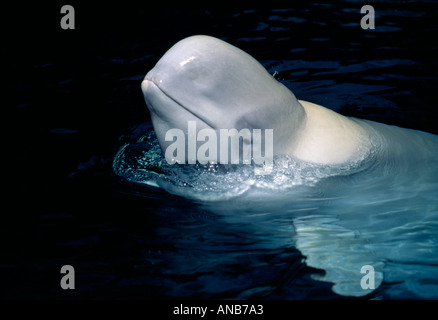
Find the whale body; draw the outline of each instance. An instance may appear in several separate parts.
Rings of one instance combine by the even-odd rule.
[[[187,121],[196,121],[198,130],[205,128],[217,129],[274,129],[274,154],[287,154],[303,161],[321,164],[339,164],[364,158],[372,148],[385,152],[391,147],[395,157],[402,156],[404,152],[411,153],[421,148],[420,156],[428,156],[427,152],[436,152],[433,145],[425,149],[422,143],[423,139],[436,141],[436,136],[422,132],[394,127],[390,130],[377,123],[343,116],[331,110],[307,101],[298,100],[290,90],[271,76],[260,63],[243,51],[221,40],[207,36],[193,36],[182,40],[167,51],[152,70],[148,72],[142,84],[142,89],[161,148],[164,152],[171,142],[165,140],[165,134],[169,129],[179,128],[187,132]]]
[[[146,135],[123,146],[113,162],[116,173],[134,182],[161,187],[171,193],[194,199],[204,209],[215,213],[232,228],[241,227],[235,232],[253,234],[259,238],[261,247],[285,247],[289,238],[306,259],[306,264],[325,271],[324,275],[317,275],[315,279],[333,283],[333,292],[348,296],[365,296],[386,283],[392,283],[388,296],[417,297],[438,298],[438,245],[438,136],[424,132],[341,115],[323,106],[297,99],[289,89],[269,74],[260,63],[243,51],[221,40],[207,36],[194,36],[182,40],[169,49],[144,79],[141,86],[156,136]],[[176,127],[187,133],[187,121],[195,121],[197,130],[244,129],[273,129],[273,150],[277,158],[272,175],[257,177],[245,168],[223,171],[215,167],[201,170],[195,164],[184,167],[168,165],[163,160],[163,154],[172,141],[166,141],[166,132]],[[361,286],[363,266],[370,266],[374,269],[373,288]],[[149,150],[138,154],[147,139]]]

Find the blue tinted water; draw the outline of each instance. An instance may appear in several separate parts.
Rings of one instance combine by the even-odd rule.
[[[306,257],[304,261],[308,266],[324,270],[325,275],[313,275],[312,278],[332,283],[334,292],[346,296],[362,296],[370,294],[371,290],[365,290],[361,285],[361,267],[373,266],[375,289],[384,281],[398,283],[384,292],[391,297],[400,298],[400,290],[407,297],[435,298],[437,294],[436,282],[438,255],[438,209],[436,196],[438,188],[438,136],[415,131],[384,127],[380,133],[388,140],[401,139],[402,151],[390,143],[383,143],[362,161],[341,166],[323,166],[307,163],[285,156],[276,156],[272,173],[263,176],[255,175],[253,167],[248,165],[233,166],[211,165],[167,165],[153,131],[148,131],[138,139],[124,144],[116,156],[113,164],[115,173],[127,180],[136,183],[139,191],[145,185],[162,188],[171,193],[194,200],[202,208],[215,215],[224,225],[217,231],[226,229],[228,233],[235,228],[234,235],[245,233],[254,243],[233,249],[244,255],[248,250],[274,250],[290,246],[296,248]],[[216,259],[217,253],[204,252],[208,255],[203,262]],[[269,294],[270,288],[258,288],[259,293]],[[224,251],[221,256],[225,263],[230,256]],[[208,225],[197,231],[203,235]],[[419,154],[408,151],[413,147]],[[188,262],[180,261],[179,267]],[[406,276],[406,268],[412,274]],[[413,146],[410,139],[415,141]]]

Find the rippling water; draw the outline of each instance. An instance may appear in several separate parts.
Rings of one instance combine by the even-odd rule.
[[[376,289],[365,298],[438,298],[438,292],[438,217],[436,156],[425,164],[402,159],[404,169],[394,175],[386,171],[376,179],[367,169],[348,176],[324,167],[315,177],[313,168],[305,165],[294,171],[287,170],[298,165],[290,159],[278,159],[276,170],[270,181],[253,179],[251,170],[195,167],[176,169],[165,164],[156,144],[140,88],[140,81],[166,50],[178,40],[193,34],[209,34],[230,42],[251,54],[299,98],[320,104],[346,115],[438,134],[434,112],[437,83],[437,6],[432,2],[376,3],[376,30],[366,32],[360,28],[360,2],[341,1],[330,4],[300,4],[288,9],[197,8],[153,9],[137,6],[89,8],[86,17],[78,18],[76,33],[67,35],[51,28],[50,19],[30,30],[18,25],[17,34],[8,34],[2,46],[5,96],[2,112],[2,136],[6,138],[2,150],[6,185],[4,222],[0,228],[0,238],[3,244],[0,272],[5,278],[0,289],[1,297],[64,298],[152,298],[162,297],[216,298],[321,299],[362,295],[360,267],[365,264],[374,265],[376,272]],[[59,289],[59,270],[64,263],[74,265],[77,276],[77,289],[72,293]]]
[[[252,244],[251,249],[276,249],[291,245],[303,254],[306,265],[325,270],[325,275],[313,275],[314,279],[334,283],[333,290],[337,293],[346,296],[362,296],[371,293],[361,287],[361,268],[368,265],[374,267],[376,288],[385,280],[397,283],[386,292],[397,297],[400,290],[411,297],[433,298],[438,294],[436,281],[438,256],[438,204],[436,197],[438,186],[438,136],[425,134],[418,131],[404,130],[384,126],[381,134],[388,140],[402,139],[402,146],[408,150],[413,146],[409,140],[417,137],[421,140],[414,140],[421,153],[401,152],[390,143],[384,144],[357,163],[350,163],[340,166],[324,166],[306,163],[287,156],[275,156],[273,171],[267,175],[256,175],[252,166],[194,165],[167,165],[153,131],[146,130],[145,134],[123,145],[115,157],[113,165],[115,173],[124,179],[136,184],[139,191],[146,185],[162,188],[171,193],[195,200],[201,208],[216,214],[218,219],[226,223],[224,227],[229,231],[237,224],[236,235],[246,231],[257,244]],[[269,295],[271,288],[260,288],[259,294]],[[406,268],[416,273],[406,276]],[[227,260],[229,254],[223,253],[220,258]],[[203,262],[216,258],[216,252]],[[241,253],[246,253],[247,247],[243,246]],[[282,237],[275,237],[280,230]],[[181,266],[188,262],[180,261]]]

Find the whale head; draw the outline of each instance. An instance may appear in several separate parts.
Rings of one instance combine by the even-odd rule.
[[[305,112],[291,91],[271,76],[259,62],[240,49],[214,37],[206,36],[194,36],[181,40],[169,49],[146,76],[141,85],[144,96],[161,147],[164,151],[169,144],[164,137],[169,129],[178,128],[187,133],[187,121],[196,121],[197,131],[207,127],[215,130],[226,129],[273,129],[274,145],[274,153],[285,150],[285,146],[289,146],[294,133],[302,124]]]

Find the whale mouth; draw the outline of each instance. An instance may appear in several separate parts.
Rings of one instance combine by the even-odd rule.
[[[160,93],[187,112],[204,123],[206,126],[212,129],[216,129],[216,125],[210,121],[211,120],[206,119],[199,114],[193,110],[187,107],[181,103],[175,98],[173,97],[157,83],[158,82],[153,79],[148,77],[146,77],[143,81],[141,85],[143,92],[147,92],[148,88],[152,86],[159,90]],[[150,107],[154,110],[156,111],[156,108],[155,108],[153,103],[149,102],[148,105]]]

